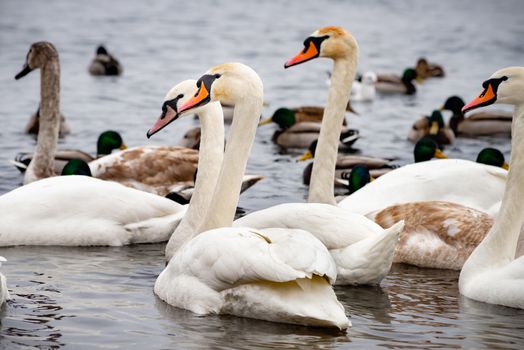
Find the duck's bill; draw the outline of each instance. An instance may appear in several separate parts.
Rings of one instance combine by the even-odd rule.
[[[429,133],[431,135],[437,135],[439,130],[439,127],[438,122],[434,121],[435,122],[432,122]]]
[[[312,152],[308,150],[297,159],[297,162],[302,161],[303,161],[313,158],[313,156]]]
[[[273,121],[272,118],[273,117],[268,117],[270,118],[263,119],[259,122],[258,126],[261,126],[269,124]]]
[[[504,162],[502,166],[503,169],[508,170],[509,170],[509,164],[506,162]]]
[[[167,106],[167,109],[165,113],[164,112],[149,130],[148,130],[147,134],[147,138],[149,138],[164,128],[172,122],[178,118],[178,115],[171,107]]]
[[[479,96],[468,103],[462,108],[462,112],[465,113],[471,110],[481,107],[493,104],[496,100],[496,95],[491,84],[488,84],[487,88],[482,92]]]
[[[319,56],[319,52],[315,45],[311,40],[307,49],[306,48],[294,57],[287,61],[284,65],[285,69],[295,65],[306,62],[315,58]]]
[[[203,83],[202,83],[199,88],[199,89],[195,95],[193,96],[181,106],[179,108],[179,114],[187,111],[194,108],[204,105],[209,102],[210,102],[211,97],[209,92],[206,87],[207,86]]]
[[[17,80],[23,77],[32,71],[32,70],[26,63],[23,68],[15,77],[16,81]]]
[[[438,159],[447,159],[448,157],[445,153],[441,152],[443,151],[437,148],[435,152],[434,157]]]
[[[123,144],[120,146],[120,150],[126,150],[128,148],[126,144],[125,143],[121,143]]]

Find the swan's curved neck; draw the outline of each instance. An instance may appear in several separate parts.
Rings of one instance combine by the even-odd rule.
[[[218,102],[211,102],[203,109],[198,113],[201,125],[201,139],[198,164],[198,170],[193,193],[186,214],[171,237],[166,247],[166,257],[169,261],[173,255],[183,244],[187,242],[197,234],[199,226],[205,214],[214,191],[222,162],[224,153],[224,125],[221,104]]]
[[[261,113],[263,97],[255,95],[247,95],[244,99],[235,104],[234,114],[232,125],[230,129],[222,166],[215,190],[204,221],[200,227],[198,232],[203,232],[212,229],[222,227],[228,227],[232,225],[239,198],[242,180],[253,141],[255,137],[259,117]]]
[[[475,250],[468,260],[469,268],[474,266],[475,268],[492,267],[512,261],[515,257],[516,249],[521,227],[524,222],[524,155],[521,151],[524,147],[524,103],[515,107],[512,129],[512,142],[510,164],[510,168],[500,210],[496,220],[488,234]]]
[[[41,93],[39,127],[36,149],[28,170],[28,174],[33,174],[37,179],[42,178],[49,177],[54,175],[54,157],[58,140],[60,119],[59,104],[60,82],[60,70],[58,58],[50,58],[48,62],[41,68],[41,78],[40,91]]]
[[[313,203],[324,203],[336,205],[334,194],[333,183],[340,135],[353,80],[355,75],[357,60],[357,56],[334,60],[333,71],[328,96],[327,106],[325,109],[320,134],[318,140],[312,172],[309,193],[308,202]]]

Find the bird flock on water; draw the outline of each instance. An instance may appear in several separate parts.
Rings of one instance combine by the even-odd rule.
[[[440,108],[414,122],[407,135],[414,144],[414,164],[395,166],[392,159],[340,154],[339,149],[348,149],[360,136],[345,120],[346,111],[354,112],[349,101],[370,101],[385,93],[416,94],[416,81],[445,75],[443,68],[423,58],[401,75],[367,72],[357,78],[358,44],[354,36],[340,26],[322,27],[306,37],[300,52],[283,64],[286,69],[323,57],[333,60],[325,108],[312,106],[277,109],[271,117],[260,121],[264,100],[262,79],[251,67],[237,62],[215,65],[195,80],[180,81],[164,96],[159,117],[147,132],[148,139],[180,119],[197,115],[201,128],[187,132],[183,146],[136,146],[128,149],[119,133],[109,130],[99,135],[96,156],[81,151],[57,149],[58,139],[71,131],[60,111],[60,67],[57,49],[49,41],[32,43],[18,79],[39,68],[41,72],[41,104],[25,130],[38,135],[35,152],[19,154],[12,162],[23,174],[24,185],[0,196],[0,245],[116,246],[167,241],[165,252],[166,266],[155,281],[154,293],[166,303],[202,315],[223,314],[298,325],[345,329],[352,325],[332,286],[336,285],[377,285],[386,277],[393,262],[423,267],[460,270],[459,291],[463,296],[486,303],[524,309],[524,257],[519,239],[524,213],[524,67],[504,67],[487,78],[478,97],[467,103],[457,96],[450,96]],[[300,160],[315,158],[304,170],[304,182],[310,186],[307,203],[283,203],[235,218],[240,193],[263,178],[259,175],[245,175],[245,169],[258,126],[273,122],[279,126],[272,141],[286,148],[307,148]],[[511,135],[512,156],[508,165],[500,151],[492,148],[481,150],[476,161],[447,158],[441,149],[460,136]],[[88,70],[92,75],[120,75],[123,71],[120,62],[101,45]],[[513,105],[515,112],[471,111],[497,103]],[[0,299],[3,304],[9,297],[5,276],[0,274]],[[232,121],[228,138],[224,143],[224,120]],[[448,124],[443,121],[442,109],[454,113]],[[335,188],[346,188],[345,196],[335,196]]]

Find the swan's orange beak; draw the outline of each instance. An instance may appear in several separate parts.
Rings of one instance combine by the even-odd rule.
[[[490,83],[484,91],[476,98],[471,101],[462,108],[462,112],[465,113],[476,108],[486,106],[491,104],[495,102],[496,98],[496,95],[493,89],[493,87],[491,83]]]
[[[160,117],[148,131],[147,134],[147,138],[149,138],[156,133],[178,118],[178,115],[175,110],[174,110],[169,106],[167,106],[166,112],[161,115]]]
[[[286,62],[284,66],[286,68],[308,61],[315,58],[319,56],[319,52],[313,41],[309,41],[309,47],[306,48],[294,57]]]
[[[204,104],[210,101],[210,94],[206,87],[204,83],[202,83],[199,89],[196,94],[183,104],[179,109],[179,113],[182,113],[186,111]]]

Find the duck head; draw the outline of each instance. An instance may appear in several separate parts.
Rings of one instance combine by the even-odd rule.
[[[484,89],[480,95],[471,101],[462,108],[462,112],[465,113],[474,109],[496,103],[517,105],[523,102],[524,94],[524,67],[508,67],[495,72],[488,80],[484,81],[482,85]]]
[[[485,148],[480,151],[475,162],[490,165],[500,167],[507,170],[509,169],[509,164],[505,162],[505,158],[502,152],[497,149],[493,148]]]
[[[345,58],[352,52],[358,52],[358,45],[355,39],[351,34],[341,27],[335,26],[320,28],[304,40],[304,49],[285,63],[284,67],[287,68],[300,64],[319,57],[326,57],[334,59]]]
[[[428,137],[424,137],[418,141],[415,146],[414,151],[414,158],[416,163],[419,162],[431,160],[433,158],[437,158],[442,159],[447,157],[438,147],[437,143],[432,139]]]
[[[273,122],[279,125],[280,129],[285,129],[289,128],[295,124],[296,122],[295,112],[293,110],[286,108],[278,108],[271,117],[260,121],[259,126],[265,125]]]
[[[107,155],[112,153],[112,151],[116,149],[125,150],[127,147],[123,141],[122,137],[117,131],[109,130],[100,134],[97,141],[97,157]]]
[[[430,125],[430,129],[429,134],[434,136],[438,134],[440,130],[440,129],[444,127],[444,120],[442,115],[440,111],[436,110],[434,110],[431,115],[429,119]]]
[[[363,187],[370,182],[374,180],[371,176],[368,167],[362,164],[358,164],[353,167],[349,173],[345,172],[342,173],[342,178],[348,180],[348,185],[347,185],[350,195]]]
[[[26,61],[22,69],[15,77],[16,81],[29,73],[33,70],[37,68],[41,68],[51,60],[58,60],[58,53],[54,45],[49,42],[41,41],[32,44],[26,56]]]

